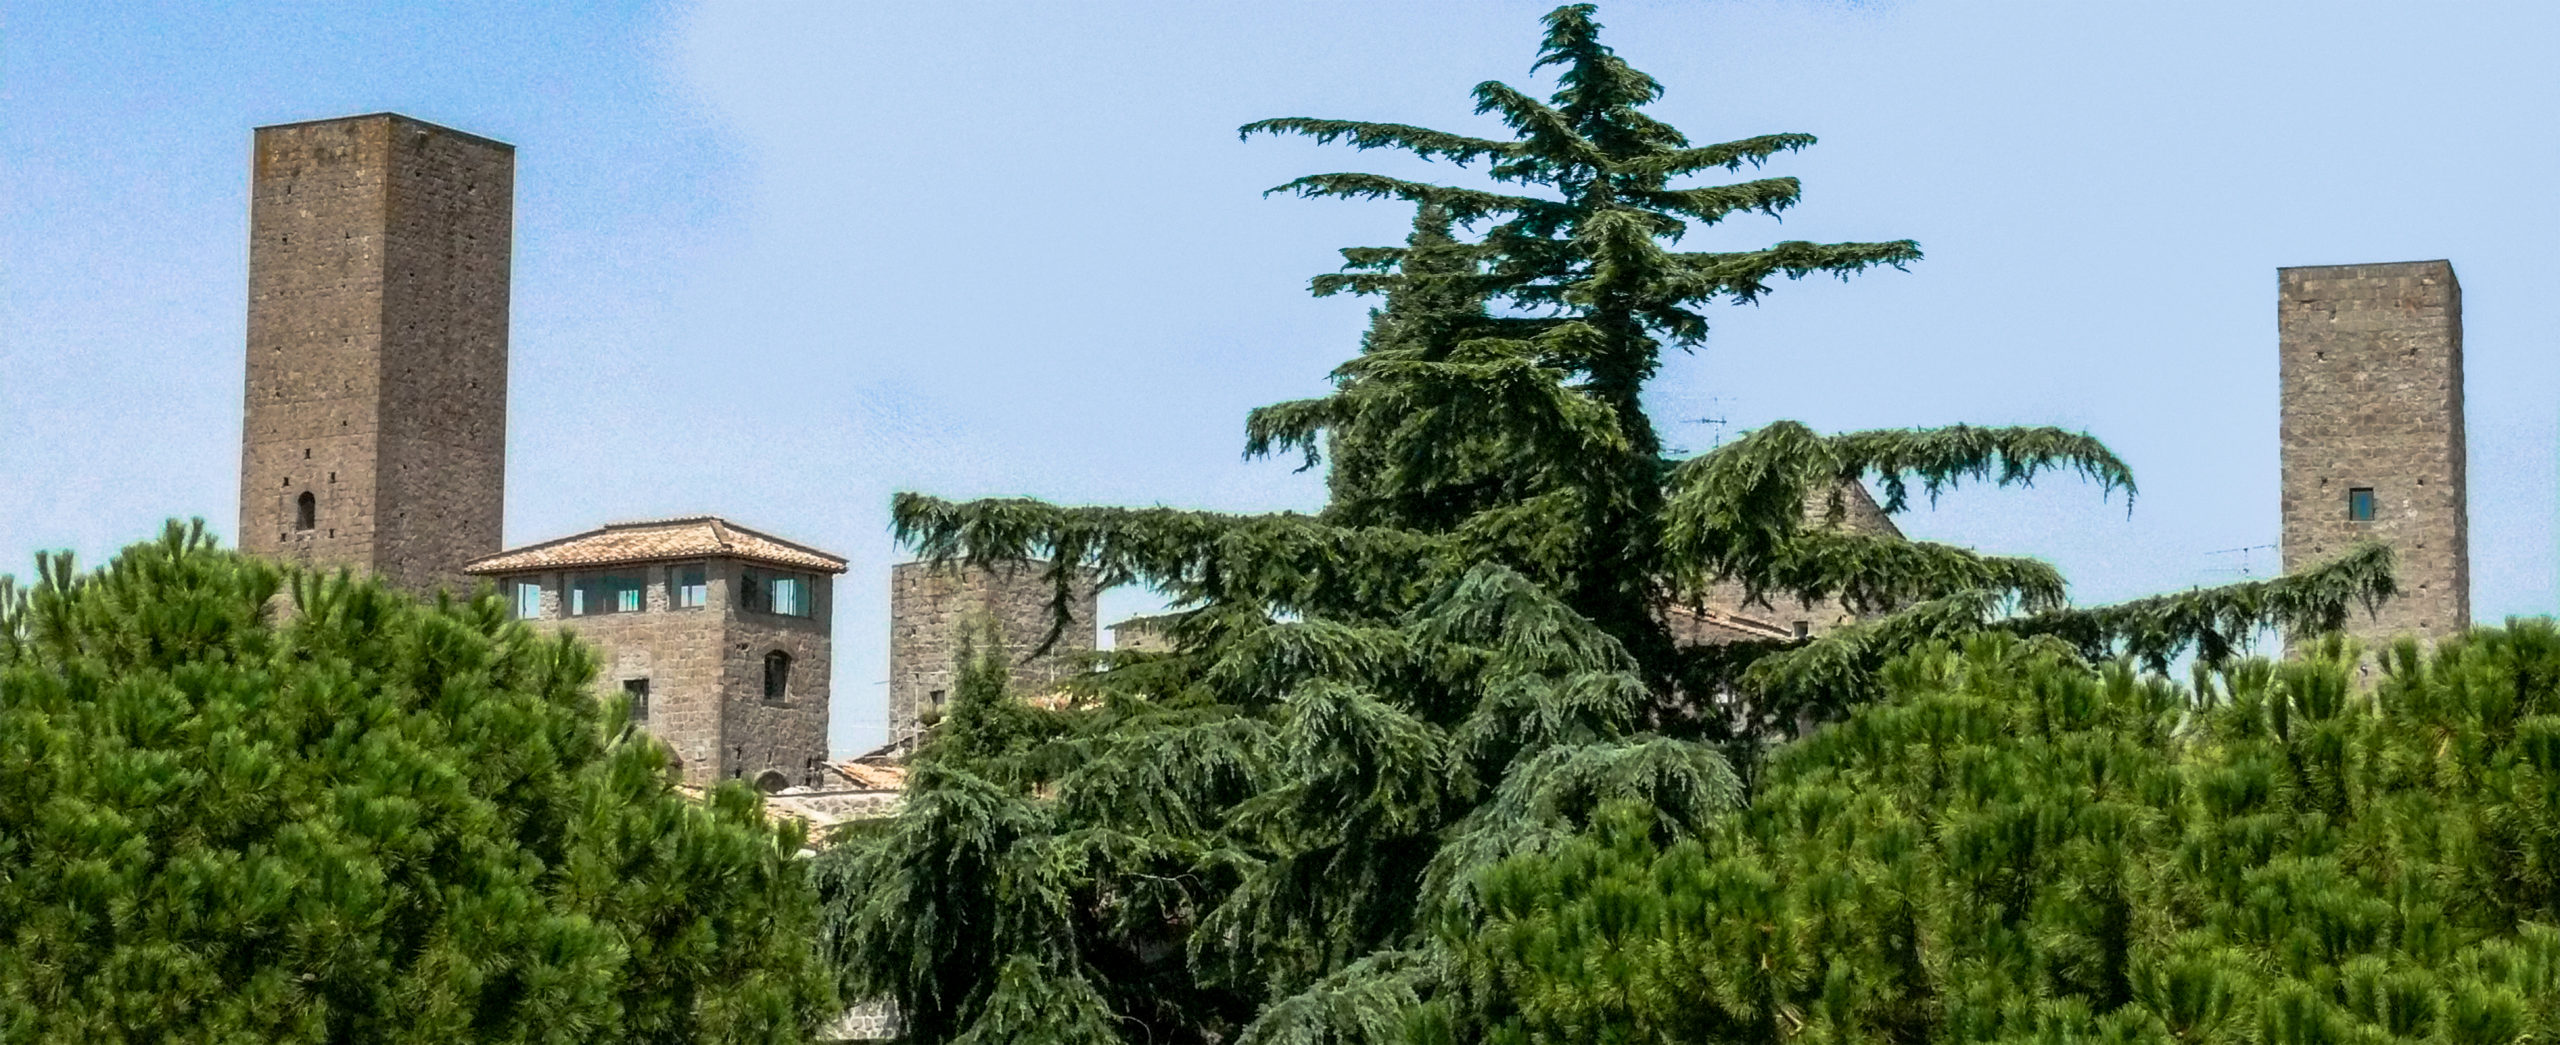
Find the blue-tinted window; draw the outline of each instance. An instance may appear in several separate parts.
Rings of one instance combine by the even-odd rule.
[[[542,614],[542,588],[537,580],[517,580],[509,583],[509,598],[515,619],[532,620],[540,619]]]
[[[624,574],[592,573],[575,576],[567,588],[568,616],[579,616],[639,612],[645,607],[645,583],[639,576]]]
[[[2354,488],[2349,491],[2348,502],[2349,518],[2354,521],[2372,521],[2375,516],[2374,491],[2370,488]]]

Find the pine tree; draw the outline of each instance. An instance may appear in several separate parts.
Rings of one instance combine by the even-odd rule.
[[[2356,603],[2389,594],[2389,557],[2373,549],[2304,576],[2092,610],[2068,607],[2060,575],[2043,562],[1805,524],[1842,514],[1845,483],[1872,483],[1890,512],[1966,481],[2018,486],[2059,470],[2132,497],[2130,470],[2093,437],[2054,429],[1963,427],[1822,434],[1782,421],[1698,458],[1668,457],[1640,399],[1667,350],[1701,342],[1711,302],[1761,300],[1780,279],[1903,267],[1921,258],[1911,241],[1778,244],[1730,253],[1679,249],[1729,219],[1791,209],[1801,186],[1786,176],[1690,187],[1690,176],[1759,166],[1814,143],[1808,134],[1772,134],[1702,147],[1642,111],[1662,90],[1600,43],[1590,6],[1555,10],[1535,68],[1557,70],[1548,101],[1490,82],[1474,96],[1513,136],[1486,139],[1400,124],[1293,118],[1247,124],[1243,134],[1295,134],[1485,169],[1496,188],[1464,188],[1347,172],[1299,178],[1275,193],[1410,202],[1417,216],[1403,246],[1352,248],[1313,291],[1380,296],[1369,333],[1326,397],[1268,406],[1247,418],[1247,451],[1333,465],[1323,512],[1252,515],[898,497],[896,530],[931,559],[1048,561],[1061,620],[1082,570],[1165,592],[1182,610],[1171,655],[1115,655],[1052,711],[957,714],[929,741],[907,813],[821,857],[830,933],[853,993],[893,996],[923,1043],[971,1035],[1082,1040],[1300,1042],[1387,1041],[1458,971],[1434,924],[1482,911],[1476,883],[1489,865],[1564,845],[1619,803],[1658,845],[1694,838],[1742,800],[1752,745],[1876,699],[1883,667],[1899,650],[1991,629],[2161,660],[2193,648],[2215,663],[2258,627],[2333,627]],[[1758,592],[1834,600],[1872,620],[1824,640],[1697,649],[1675,647],[1662,614],[1728,582]]]
[[[45,557],[32,590],[0,578],[0,962],[0,1041],[797,1042],[831,1010],[828,977],[814,947],[816,910],[797,831],[768,826],[751,791],[729,785],[698,804],[673,793],[663,748],[603,710],[588,687],[596,666],[585,647],[514,624],[494,597],[424,606],[375,583],[278,569],[215,549],[199,524],[128,549],[102,570],[80,575],[65,555]]]

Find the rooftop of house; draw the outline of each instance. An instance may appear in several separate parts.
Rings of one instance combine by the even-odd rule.
[[[715,557],[734,558],[793,568],[843,574],[848,566],[844,558],[737,525],[715,516],[704,515],[655,520],[614,523],[590,531],[508,550],[466,564],[465,572],[480,576],[550,569],[629,564]]]

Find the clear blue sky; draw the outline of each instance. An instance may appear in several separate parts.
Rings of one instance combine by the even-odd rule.
[[[1236,457],[1247,407],[1315,392],[1358,337],[1364,304],[1302,293],[1340,245],[1393,242],[1406,220],[1397,207],[1259,198],[1295,174],[1391,162],[1231,132],[1259,116],[1349,116],[1481,129],[1466,93],[1480,79],[1524,79],[1544,4],[938,3],[726,6],[0,3],[0,570],[65,546],[92,563],[176,515],[234,524],[244,321],[246,160],[253,125],[392,109],[519,146],[507,539],[517,544],[626,518],[713,510],[853,557],[837,612],[836,747],[849,751],[883,734],[888,498],[893,490],[1252,510],[1316,505],[1314,477]],[[1736,222],[1716,242],[1915,237],[1930,257],[1908,273],[1787,286],[1760,306],[1719,310],[1708,349],[1672,364],[1650,393],[1674,445],[1704,450],[1718,435],[1784,417],[1831,429],[1968,422],[2061,424],[2098,433],[2134,465],[2144,492],[2132,513],[2068,481],[2024,493],[1964,493],[1905,519],[1913,533],[2058,561],[2087,602],[2237,578],[2241,548],[2276,540],[2275,267],[2450,257],[2466,288],[2475,613],[2484,620],[2551,609],[2560,346],[2555,344],[2560,4],[1607,3],[1611,42],[1671,88],[1657,111],[1701,140],[1805,130],[1823,144],[1774,166],[1808,186],[1787,223]]]

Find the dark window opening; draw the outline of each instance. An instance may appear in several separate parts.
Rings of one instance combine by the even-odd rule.
[[[671,607],[679,609],[701,608],[707,605],[708,588],[706,567],[703,563],[670,567],[668,575],[669,603]]]
[[[316,497],[311,491],[305,491],[296,498],[295,530],[303,532],[307,532],[316,528],[317,509],[316,504]]]
[[[763,700],[769,704],[783,704],[788,700],[792,660],[789,654],[775,649],[764,657],[764,673]]]
[[[774,770],[767,770],[759,775],[755,782],[756,788],[763,793],[770,794],[776,793],[790,786],[788,778],[781,772]]]
[[[754,570],[742,570],[740,577],[739,593],[741,604],[751,611],[791,617],[810,617],[813,613],[812,584],[809,578],[797,575]]]
[[[2373,521],[2375,510],[2373,488],[2351,488],[2348,497],[2348,513],[2351,521]]]
[[[944,706],[946,697],[946,690],[936,689],[929,692],[929,703],[932,708],[939,709]]]
[[[1808,621],[1798,620],[1792,623],[1792,631],[1795,638],[1801,639],[1809,637],[1810,626]]]
[[[622,686],[628,704],[630,721],[634,724],[644,725],[649,721],[650,709],[649,699],[650,693],[650,682],[646,677],[624,680]]]

